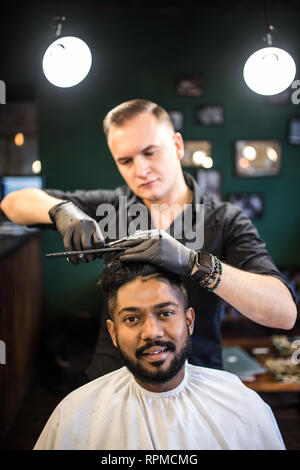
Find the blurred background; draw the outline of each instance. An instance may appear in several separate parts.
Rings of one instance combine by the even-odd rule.
[[[299,288],[300,254],[299,242],[300,160],[299,134],[300,106],[292,96],[297,90],[291,86],[278,95],[264,96],[252,92],[243,79],[243,68],[248,56],[265,45],[266,17],[265,3],[257,0],[191,2],[187,0],[159,1],[62,1],[24,2],[0,0],[0,79],[5,85],[5,104],[0,104],[0,176],[40,176],[44,187],[67,190],[104,188],[113,189],[123,183],[108,149],[102,129],[102,120],[110,109],[121,102],[135,98],[143,98],[157,102],[169,111],[186,143],[185,170],[197,178],[200,184],[223,199],[241,205],[252,219],[275,262],[286,275],[297,293]],[[58,399],[80,383],[80,374],[89,362],[97,335],[102,299],[95,286],[102,269],[102,260],[74,267],[64,259],[46,259],[44,254],[63,250],[63,244],[54,230],[19,233],[17,228],[8,227],[2,213],[2,229],[0,233],[1,295],[0,339],[6,345],[5,359],[0,366],[0,386],[6,399],[0,420],[2,448],[31,448],[46,418]],[[42,57],[51,40],[51,21],[57,15],[64,15],[63,36],[78,36],[87,43],[92,55],[92,66],[86,78],[74,87],[60,88],[51,84],[42,72]],[[297,69],[295,80],[299,79],[300,56],[299,1],[268,1],[270,22],[275,26],[273,45],[289,52],[294,59]],[[247,324],[236,312],[224,305],[224,337],[263,337],[281,333]],[[282,409],[288,409],[289,415],[280,415],[291,450],[300,447],[294,424],[299,422],[299,403],[295,401],[300,392],[299,383],[291,393],[284,394]],[[263,143],[272,163],[261,171],[244,168],[241,162],[244,147],[258,148]],[[38,415],[28,424],[24,401],[30,389],[36,403],[40,399],[43,405]],[[204,148],[210,159],[206,166],[192,159],[193,152]],[[45,388],[32,389],[37,373]],[[17,424],[26,421],[21,431]]]

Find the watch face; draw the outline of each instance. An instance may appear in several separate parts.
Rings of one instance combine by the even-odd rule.
[[[211,268],[211,259],[209,254],[201,253],[200,252],[199,261],[201,264],[202,265],[208,268]]]

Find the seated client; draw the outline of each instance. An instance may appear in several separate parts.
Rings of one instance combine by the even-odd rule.
[[[72,392],[61,401],[48,420],[36,444],[34,449],[152,450],[251,449],[285,449],[277,424],[270,408],[256,393],[243,385],[239,378],[227,372],[188,364],[187,357],[189,353],[195,314],[188,304],[186,291],[179,277],[149,264],[137,263],[125,263],[114,259],[106,267],[100,279],[99,284],[107,298],[111,318],[106,323],[114,345],[120,350],[126,365],[118,370],[96,379]]]

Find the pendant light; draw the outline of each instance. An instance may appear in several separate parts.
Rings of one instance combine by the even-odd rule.
[[[256,93],[263,95],[274,95],[280,93],[289,87],[295,78],[296,70],[296,66],[294,61],[290,54],[282,49],[273,46],[273,35],[275,31],[274,27],[268,22],[268,15],[267,8],[266,6],[267,33],[264,39],[267,44],[267,46],[253,53],[248,59],[245,64],[243,72],[244,79],[249,88]]]
[[[59,16],[53,19],[54,23],[55,35],[57,38],[47,49],[43,57],[42,65],[44,73],[49,82],[56,86],[65,88],[74,86],[81,82],[88,74],[92,63],[92,56],[89,48],[85,42],[77,37],[71,36],[60,37],[62,29],[62,24],[65,20],[64,16]]]

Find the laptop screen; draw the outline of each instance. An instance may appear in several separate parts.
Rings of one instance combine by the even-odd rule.
[[[42,189],[44,186],[44,178],[40,175],[30,175],[28,176],[3,176],[1,179],[1,199],[11,192],[27,188],[33,188]]]

